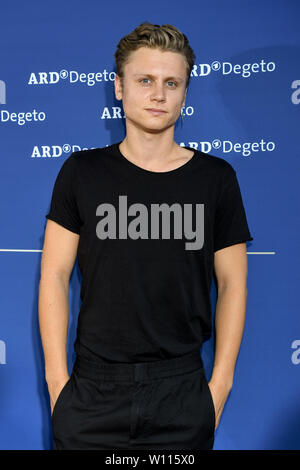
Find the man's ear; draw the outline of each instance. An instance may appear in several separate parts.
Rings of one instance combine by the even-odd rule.
[[[186,96],[187,92],[187,88],[186,88],[183,100],[182,107],[186,106],[185,105]]]
[[[122,88],[121,81],[120,77],[116,74],[115,81],[114,79],[115,95],[117,100],[122,100]]]

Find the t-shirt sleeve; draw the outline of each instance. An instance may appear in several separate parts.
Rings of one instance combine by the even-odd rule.
[[[63,163],[57,175],[53,188],[50,208],[49,212],[45,215],[46,218],[54,221],[61,225],[65,228],[75,233],[80,234],[80,228],[82,224],[80,217],[77,201],[76,192],[77,182],[75,170],[76,159],[74,157],[72,153]]]
[[[241,193],[235,170],[230,164],[226,173],[223,178],[223,184],[218,199],[215,216],[214,233],[214,252],[223,248],[240,243],[253,240],[249,230]]]

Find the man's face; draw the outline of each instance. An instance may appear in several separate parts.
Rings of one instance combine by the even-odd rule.
[[[126,116],[126,121],[140,128],[150,132],[158,132],[174,125],[180,115],[181,109],[185,102],[186,88],[186,64],[183,56],[175,52],[165,51],[143,47],[133,52],[132,52],[128,63],[124,67],[124,81],[122,89],[119,77],[116,75],[115,84],[115,90],[117,99],[122,99],[124,112]],[[160,109],[166,112],[157,114],[146,110],[150,108]]]

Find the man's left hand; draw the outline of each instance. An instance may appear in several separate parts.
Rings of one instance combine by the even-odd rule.
[[[210,381],[208,385],[210,389],[213,400],[215,411],[216,420],[215,429],[216,430],[219,424],[219,423],[224,406],[226,402],[231,389],[229,386],[222,384]]]

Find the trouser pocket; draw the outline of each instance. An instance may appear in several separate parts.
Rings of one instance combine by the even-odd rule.
[[[53,424],[56,418],[56,416],[59,411],[60,407],[64,405],[64,401],[69,388],[70,388],[71,380],[72,380],[73,372],[63,387],[58,396],[54,405],[54,407],[52,411],[51,419],[52,423]]]
[[[212,396],[203,370],[199,368],[194,371],[154,380],[143,385],[136,397],[136,408],[133,408],[136,425],[134,435],[130,436],[135,442],[146,442],[154,448],[185,449],[192,449],[203,450],[212,448],[214,439],[215,421],[215,414]]]
[[[216,413],[212,395],[210,388],[207,381],[206,377],[204,377],[205,387],[207,396],[209,411],[210,420],[212,433],[216,432],[215,431],[216,419]]]

